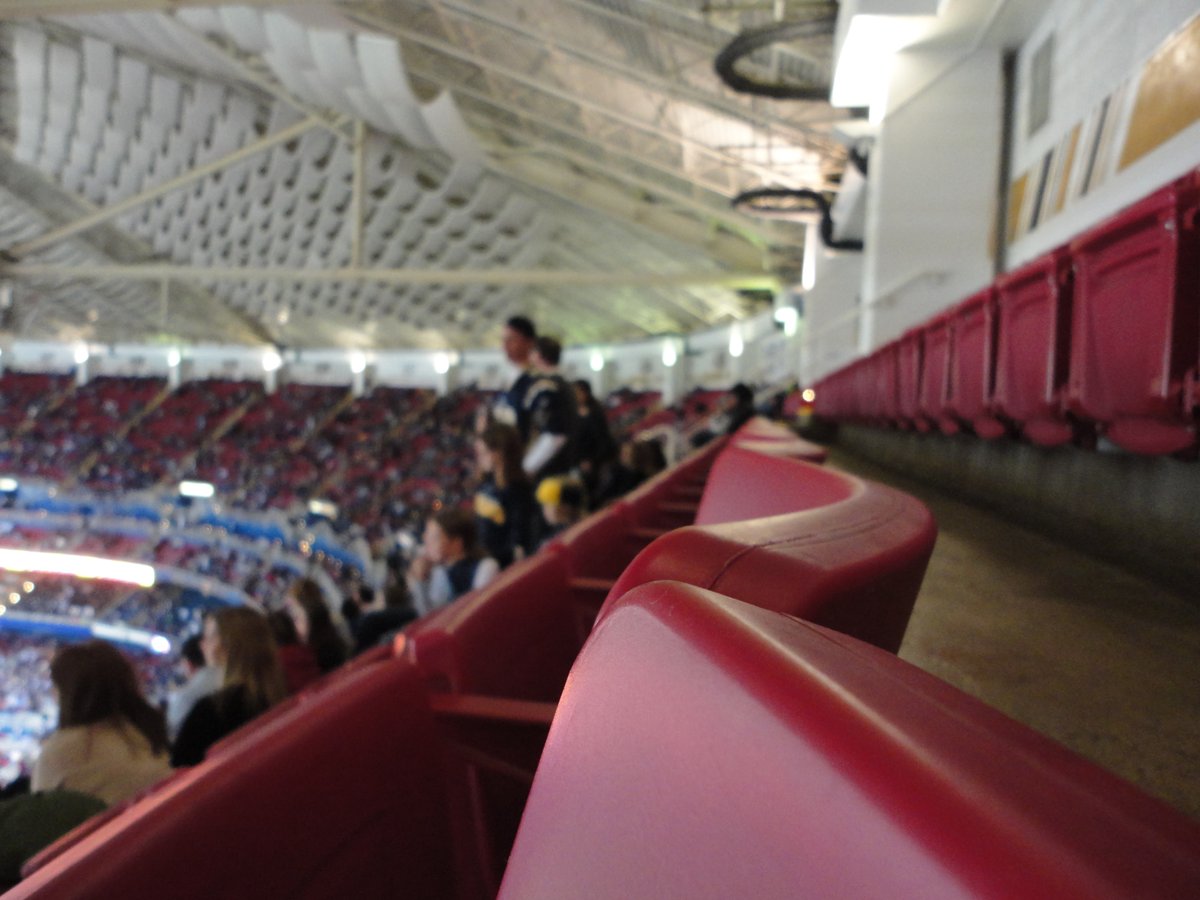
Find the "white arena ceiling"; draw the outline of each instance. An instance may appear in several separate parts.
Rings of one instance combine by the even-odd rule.
[[[814,3],[681,0],[410,0],[327,3],[266,2],[224,6],[148,0],[0,0],[0,246],[11,294],[0,294],[0,327],[9,338],[190,343],[270,343],[295,347],[472,347],[490,344],[505,317],[524,311],[574,345],[686,332],[737,319],[762,308],[750,290],[766,276],[795,272],[804,235],[799,223],[747,217],[731,209],[730,199],[758,187],[832,187],[847,158],[832,129],[846,114],[820,102],[781,101],[734,93],[713,73],[715,55],[741,30],[814,9]],[[760,52],[747,70],[776,80],[817,65],[827,78],[833,37],[826,35]]]

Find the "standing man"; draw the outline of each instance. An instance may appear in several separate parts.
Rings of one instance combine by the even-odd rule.
[[[549,476],[565,474],[577,465],[579,419],[573,388],[558,371],[562,349],[560,341],[543,335],[535,340],[532,358],[536,376],[526,390],[525,403],[529,418],[530,428],[526,452],[523,461],[523,468],[534,484]]]
[[[516,427],[523,443],[528,443],[530,434],[529,414],[525,404],[525,399],[530,386],[537,377],[533,367],[532,356],[537,335],[533,322],[525,316],[512,316],[505,324],[502,335],[502,347],[508,361],[518,368],[519,374],[508,389],[497,396],[491,411],[491,420]]]

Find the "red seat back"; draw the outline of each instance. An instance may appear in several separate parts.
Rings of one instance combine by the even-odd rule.
[[[991,439],[1005,434],[1005,427],[995,416],[992,408],[994,384],[996,337],[996,313],[994,292],[990,287],[962,302],[953,312],[951,367],[950,379],[953,386],[950,398],[950,411],[958,420],[972,428],[978,436]]]
[[[890,488],[841,475],[842,482],[853,489],[840,498],[825,495],[824,502],[787,514],[677,530],[657,539],[630,564],[612,589],[600,616],[601,621],[621,596],[638,585],[659,580],[671,580],[714,590],[742,601],[801,617],[855,636],[895,653],[900,647],[936,537],[936,528],[927,509],[917,500]],[[801,484],[806,476],[833,474],[818,467],[786,460],[795,469],[790,480]],[[780,496],[787,492],[788,485],[780,472],[771,482]]]
[[[1138,453],[1170,453],[1187,447],[1195,440],[1191,410],[1184,407],[1184,384],[1197,365],[1200,325],[1200,173],[1196,173],[1152,195],[1074,241],[1070,247],[1076,270],[1076,294],[1073,317],[1069,401],[1073,411],[1101,423],[1107,436],[1117,444]]]
[[[578,660],[551,729],[500,892],[501,900],[572,897],[630,900],[642,898],[983,897],[1125,898],[1194,896],[1200,880],[1200,824],[900,659],[816,626],[690,587],[658,582],[627,594],[599,626]]]
[[[1065,416],[1065,392],[1070,352],[1071,277],[1069,256],[1060,249],[1000,279],[997,284],[998,335],[994,405],[996,411],[1014,422],[1030,440],[1046,447],[1071,441],[1073,431]]]
[[[443,770],[443,752],[417,671],[397,660],[361,669],[325,692],[319,702],[303,706],[285,727],[261,730],[238,751],[197,766],[114,818],[16,887],[8,897],[113,898],[313,897],[331,896],[444,898],[455,895],[455,881]]]
[[[696,524],[705,525],[776,515],[824,505],[846,498],[857,490],[859,482],[840,473],[797,459],[758,453],[735,444],[722,451],[710,473],[695,519]]]

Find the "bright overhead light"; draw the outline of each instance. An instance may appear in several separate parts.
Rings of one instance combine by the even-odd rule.
[[[81,365],[89,359],[90,355],[89,350],[86,344],[78,344],[74,351],[74,359],[75,363]]]
[[[174,368],[180,365],[182,357],[181,351],[177,347],[173,347],[168,350],[166,360],[169,367]]]
[[[365,354],[360,351],[351,351],[349,358],[349,366],[352,373],[356,374],[360,374],[365,371],[367,362]]]
[[[433,354],[432,363],[434,369],[437,374],[442,375],[448,373],[451,365],[451,360],[449,354],[442,352]]]
[[[280,369],[283,363],[282,358],[278,352],[274,349],[268,349],[263,353],[262,360],[262,367],[265,372],[272,372]]]
[[[673,340],[668,340],[663,344],[662,353],[662,364],[667,367],[672,367],[676,364],[678,357],[677,349]]]
[[[737,358],[741,357],[744,351],[744,341],[740,326],[734,326],[731,330],[729,345],[729,353],[731,357]]]
[[[180,482],[178,489],[180,495],[185,497],[206,499],[214,496],[215,492],[215,488],[213,484],[207,482],[197,481],[185,480]]]
[[[83,578],[92,578],[150,587],[155,584],[155,570],[151,565],[82,555],[4,548],[0,548],[0,569],[18,572],[33,572],[68,575]]]
[[[816,396],[815,389],[809,388],[802,390],[801,398],[806,403],[814,403]]]
[[[912,43],[924,32],[930,21],[930,16],[862,15],[852,16],[838,53],[829,102],[836,107],[881,107],[890,69],[890,59],[893,54]]]
[[[600,350],[593,350],[590,357],[590,367],[593,372],[600,372],[604,367],[605,362],[603,354]]]
[[[795,307],[785,306],[775,310],[774,315],[774,319],[782,326],[784,333],[787,337],[793,337],[796,333],[798,324],[799,314]]]

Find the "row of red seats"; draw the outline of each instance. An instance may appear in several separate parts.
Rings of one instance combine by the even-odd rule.
[[[476,898],[592,897],[999,896],[1111,897],[1192,895],[1200,881],[1200,825],[885,651],[898,645],[935,535],[927,510],[906,495],[803,462],[800,444],[768,454],[746,449],[742,442],[793,444],[756,421],[729,443],[704,449],[613,509],[587,520],[546,551],[506,572],[497,584],[411,626],[395,655],[382,649],[360,659],[220,743],[202,765],[179,773],[143,800],[91,823],[42,856],[10,898],[309,896]],[[692,519],[649,542],[655,531]],[[607,595],[594,629],[589,617]]]
[[[1195,445],[1196,416],[1200,401],[1200,170],[1174,182],[1051,253],[1003,277],[992,286],[859,361],[822,379],[817,386],[816,413],[827,418],[948,432],[968,428],[986,439],[1016,431],[1037,444],[1050,446],[1101,435],[1131,452],[1168,455]]]

